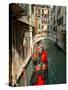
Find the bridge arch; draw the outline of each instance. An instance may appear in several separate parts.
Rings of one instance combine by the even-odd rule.
[[[56,42],[56,37],[46,36],[42,36],[38,37],[36,36],[33,41],[33,45],[39,41],[44,39],[48,39],[54,41],[52,42]]]

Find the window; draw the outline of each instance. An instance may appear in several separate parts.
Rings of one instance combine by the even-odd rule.
[[[60,19],[59,17],[58,24],[59,25],[63,24],[63,17],[61,17]]]
[[[58,15],[60,13],[61,7],[59,5],[58,10]]]
[[[47,17],[46,13],[45,15],[45,19]]]
[[[53,27],[53,31],[55,31],[55,27]]]
[[[33,4],[31,10],[32,8],[32,14],[34,14],[34,6]]]
[[[42,8],[45,8],[45,5],[43,5]]]
[[[38,29],[40,29],[40,23],[38,26]]]
[[[51,28],[52,30],[52,25],[50,26]]]
[[[53,25],[55,22],[55,15],[53,19]]]
[[[42,23],[44,23],[44,16],[42,16]]]
[[[54,26],[53,29],[53,31],[57,31],[57,26]]]
[[[55,10],[55,6],[53,6],[53,12]]]
[[[49,26],[48,24],[48,28],[49,30]]]
[[[42,10],[43,15],[44,14],[44,10]]]
[[[44,29],[44,26],[42,24],[42,29]]]
[[[40,9],[38,9],[38,15],[40,15]]]
[[[44,10],[42,10],[42,15],[44,15]]]

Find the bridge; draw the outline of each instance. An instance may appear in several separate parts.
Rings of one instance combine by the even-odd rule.
[[[55,42],[56,42],[56,35],[51,34],[53,35],[50,34],[52,33],[48,33],[44,32],[45,33],[41,33],[36,35],[35,36],[33,40],[33,45],[39,41],[45,39],[49,39]]]

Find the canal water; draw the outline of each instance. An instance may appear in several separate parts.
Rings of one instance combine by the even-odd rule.
[[[44,48],[47,52],[48,56],[48,75],[46,84],[59,84],[66,83],[66,55],[64,51],[56,45],[53,41],[45,39],[41,41],[43,44]],[[21,78],[19,81],[19,86],[23,86],[23,82],[24,82]],[[28,73],[30,73],[30,69],[29,68],[31,65],[28,65],[28,66],[27,70],[28,68]],[[31,81],[29,85],[32,85],[33,77],[32,77]],[[26,75],[29,76],[30,76],[30,74]],[[30,61],[32,61],[31,59]]]
[[[65,52],[56,45],[53,41],[49,40],[44,40],[44,47],[48,54],[48,73],[47,84],[59,84],[67,82],[66,81],[66,56]]]

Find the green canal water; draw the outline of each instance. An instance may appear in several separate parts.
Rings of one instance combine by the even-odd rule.
[[[66,56],[65,52],[62,52],[64,51],[57,46],[56,45],[53,41],[49,40],[44,40],[44,47],[46,50],[48,54],[48,73],[47,84],[59,84],[67,82],[66,81]]]

